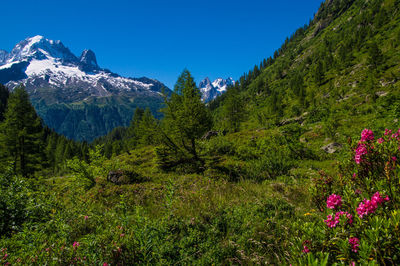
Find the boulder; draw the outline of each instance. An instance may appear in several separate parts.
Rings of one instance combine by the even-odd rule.
[[[209,131],[205,133],[201,139],[204,140],[209,140],[211,138],[219,135],[219,131]]]
[[[334,142],[332,143],[331,143],[322,147],[321,149],[325,151],[325,152],[330,154],[334,153],[338,150],[340,150],[343,146],[343,145],[339,143]]]
[[[116,170],[118,171],[110,171],[107,176],[107,181],[108,181],[117,185],[130,184],[137,182],[141,182],[142,180],[138,174],[132,171],[120,170]]]

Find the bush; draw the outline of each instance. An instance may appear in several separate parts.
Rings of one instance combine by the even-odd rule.
[[[329,264],[336,262],[351,264],[357,263],[366,264],[372,263],[387,264],[400,264],[400,231],[399,227],[400,217],[399,207],[400,203],[400,165],[398,159],[400,155],[400,130],[394,133],[386,129],[383,137],[376,139],[372,130],[364,129],[361,135],[361,139],[352,144],[352,157],[340,166],[340,174],[336,177],[329,177],[323,174],[320,179],[314,180],[314,186],[312,190],[313,197],[325,218],[316,220],[314,215],[306,222],[294,224],[299,230],[299,235],[296,239],[297,244],[292,248],[292,260],[297,263],[308,263],[311,257],[314,261],[329,256]]]

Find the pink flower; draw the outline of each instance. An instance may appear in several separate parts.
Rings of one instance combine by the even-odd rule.
[[[305,245],[304,244],[302,252],[307,254],[308,253],[310,252],[309,248]]]
[[[368,129],[364,129],[361,134],[361,141],[364,142],[369,141],[373,141],[374,139],[374,132],[373,134],[372,130]]]
[[[355,156],[354,158],[356,163],[359,164],[360,164],[362,160],[362,156],[368,153],[365,144],[359,143],[359,144],[355,151]]]
[[[355,266],[356,265],[354,261],[350,262],[349,266]]]
[[[384,198],[381,196],[379,192],[376,192],[371,198],[371,200],[364,199],[363,202],[360,203],[356,210],[360,218],[362,218],[365,216],[375,212],[379,205],[383,204],[385,201],[389,201],[389,197],[387,196]]]
[[[347,220],[347,223],[351,225],[353,222],[353,216],[347,212],[341,211],[338,212],[334,215],[336,216],[328,215],[326,220],[324,221],[329,228],[333,228],[337,226],[340,222],[340,218],[341,216],[345,216]]]
[[[394,156],[392,156],[392,160],[395,161],[398,159]]]
[[[384,141],[384,139],[382,138],[380,138],[376,141],[380,144],[382,144]]]
[[[351,237],[350,239],[349,237],[349,242],[351,246],[352,251],[356,253],[358,252],[359,244],[360,240],[359,239],[355,237]]]
[[[84,220],[86,221],[89,217],[88,216],[84,216]]]
[[[353,179],[355,179],[357,175],[356,173],[353,173]]]
[[[331,209],[335,209],[337,207],[342,205],[342,200],[341,196],[334,194],[333,194],[329,196],[327,200],[327,208]]]
[[[108,266],[109,264],[105,262],[104,261],[103,266]]]
[[[392,130],[385,129],[385,131],[384,135],[386,136],[391,134],[392,132]]]
[[[124,237],[125,235],[126,234],[122,233],[121,232],[120,237]]]
[[[79,242],[78,242],[74,242],[73,245],[74,250],[81,245],[80,244]]]

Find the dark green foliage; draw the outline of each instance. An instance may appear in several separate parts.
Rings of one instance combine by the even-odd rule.
[[[4,113],[6,109],[7,101],[9,96],[9,92],[7,88],[1,84],[0,85],[0,122],[4,120]]]
[[[11,163],[14,168],[14,173],[19,174],[25,177],[30,176],[41,166],[44,155],[42,152],[43,148],[42,136],[43,130],[41,122],[29,100],[29,97],[23,86],[21,86],[16,88],[9,98],[4,120],[0,126],[1,159],[3,164]]]
[[[223,125],[224,123],[224,128],[231,132],[235,132],[239,131],[240,127],[240,123],[244,120],[245,116],[245,105],[244,101],[238,91],[234,88],[227,90],[226,95],[225,104],[224,104],[221,112],[222,120]]]
[[[162,138],[163,146],[158,151],[160,166],[164,169],[170,169],[180,165],[191,164],[191,170],[200,171],[203,161],[200,157],[196,142],[205,132],[211,128],[211,117],[205,105],[201,100],[199,89],[197,88],[193,78],[188,70],[184,70],[179,77],[174,89],[173,93],[169,99],[166,98],[166,108],[162,110],[165,116],[162,122],[163,134]]]

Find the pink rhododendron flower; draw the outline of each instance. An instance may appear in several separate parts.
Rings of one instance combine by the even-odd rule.
[[[376,192],[371,198],[371,200],[364,199],[363,202],[360,203],[356,210],[360,218],[362,218],[367,215],[375,212],[378,206],[384,203],[385,201],[389,201],[389,197],[387,196],[384,198],[381,196],[379,192]]]
[[[362,156],[366,154],[367,154],[367,149],[365,145],[365,144],[360,143],[356,149],[355,152],[355,156],[354,158],[356,163],[359,164],[360,164],[362,160]]]
[[[310,252],[309,248],[305,245],[304,244],[302,252],[307,254],[308,253]]]
[[[75,249],[80,246],[79,242],[74,242],[73,245],[74,250]]]
[[[374,139],[374,132],[373,134],[372,130],[368,129],[364,129],[361,134],[361,141],[364,142],[369,141],[373,141]]]
[[[356,253],[358,252],[359,244],[360,240],[359,239],[355,237],[351,237],[350,239],[349,237],[349,242],[351,246],[352,251]]]
[[[342,205],[342,200],[341,196],[334,194],[333,194],[329,196],[327,200],[327,208],[331,209],[335,209],[337,207]]]
[[[336,216],[328,215],[326,220],[324,221],[329,228],[333,228],[337,226],[340,222],[340,218],[341,216],[345,216],[347,219],[348,224],[350,224],[350,226],[353,222],[353,216],[347,212],[341,211],[337,212],[335,215]]]

